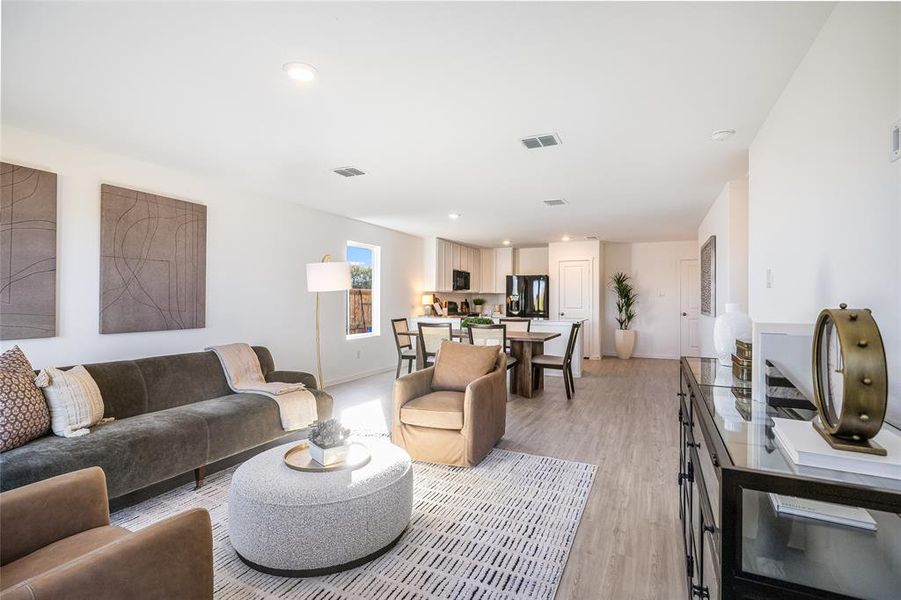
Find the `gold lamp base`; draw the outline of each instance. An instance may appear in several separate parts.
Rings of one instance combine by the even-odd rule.
[[[887,450],[871,440],[865,440],[855,441],[837,437],[824,430],[818,419],[813,420],[813,426],[833,449],[844,451],[858,452],[882,456],[887,456]]]

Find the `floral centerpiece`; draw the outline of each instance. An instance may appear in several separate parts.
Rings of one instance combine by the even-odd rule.
[[[350,430],[342,426],[338,419],[331,419],[324,421],[315,421],[311,426],[311,430],[308,436],[309,451],[312,458],[324,466],[335,464],[344,461],[347,455],[349,446],[348,441]]]

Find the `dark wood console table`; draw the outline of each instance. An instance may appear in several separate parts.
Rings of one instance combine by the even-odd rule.
[[[730,367],[720,366],[715,359],[682,357],[680,364],[679,418],[680,422],[680,468],[678,482],[689,599],[802,600],[901,599],[901,494],[901,481],[796,465],[784,455],[772,431],[772,417],[811,420],[816,412],[804,409],[776,407],[750,399],[750,383],[733,379]],[[878,524],[875,532],[775,512],[771,494],[823,501],[866,509]]]

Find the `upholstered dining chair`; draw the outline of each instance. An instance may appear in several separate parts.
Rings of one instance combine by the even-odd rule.
[[[418,323],[418,337],[420,346],[420,350],[423,354],[424,363],[427,365],[434,363],[435,357],[443,341],[452,341],[452,325],[449,321],[448,323]]]
[[[411,336],[401,334],[409,332],[408,322],[406,318],[391,319],[398,357],[396,373],[396,379],[400,376],[400,372],[404,361],[407,361],[407,373],[413,372],[413,366],[416,359],[416,355]]]
[[[535,378],[539,370],[548,369],[562,370],[567,399],[571,400],[575,392],[574,381],[574,377],[572,369],[572,360],[577,338],[581,327],[581,322],[573,323],[567,343],[564,356],[560,356],[543,354],[532,357],[532,362],[533,378]]]
[[[510,317],[508,318],[500,318],[499,323],[507,326],[507,331],[530,332],[531,319],[514,317]],[[509,354],[510,349],[509,343],[504,347]]]
[[[493,345],[504,349],[507,354],[507,371],[513,369],[518,362],[518,359],[512,356],[507,352],[507,343],[506,334],[507,328],[506,324],[492,324],[468,325],[468,333],[470,344],[482,346],[489,346]],[[517,371],[514,369],[511,375],[510,382],[510,390],[512,394],[515,390],[517,385],[516,378]]]
[[[478,464],[504,435],[505,429],[507,394],[505,387],[506,373],[506,355],[494,346],[482,346],[445,341],[441,343],[434,365],[401,377],[394,382],[391,441],[405,449],[413,459],[435,463],[470,467]]]

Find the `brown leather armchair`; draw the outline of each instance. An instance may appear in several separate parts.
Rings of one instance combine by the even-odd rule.
[[[439,350],[435,365],[402,377],[395,381],[393,395],[392,442],[406,450],[414,459],[428,462],[461,466],[476,466],[504,435],[506,414],[506,356],[498,347],[469,345],[444,342]]]
[[[0,596],[1,600],[38,599],[95,600],[99,598],[160,599],[166,598],[209,599],[213,598],[212,535],[209,513],[202,509],[192,509],[134,532],[110,524],[106,480],[101,468],[92,467],[37,482],[0,494]]]

